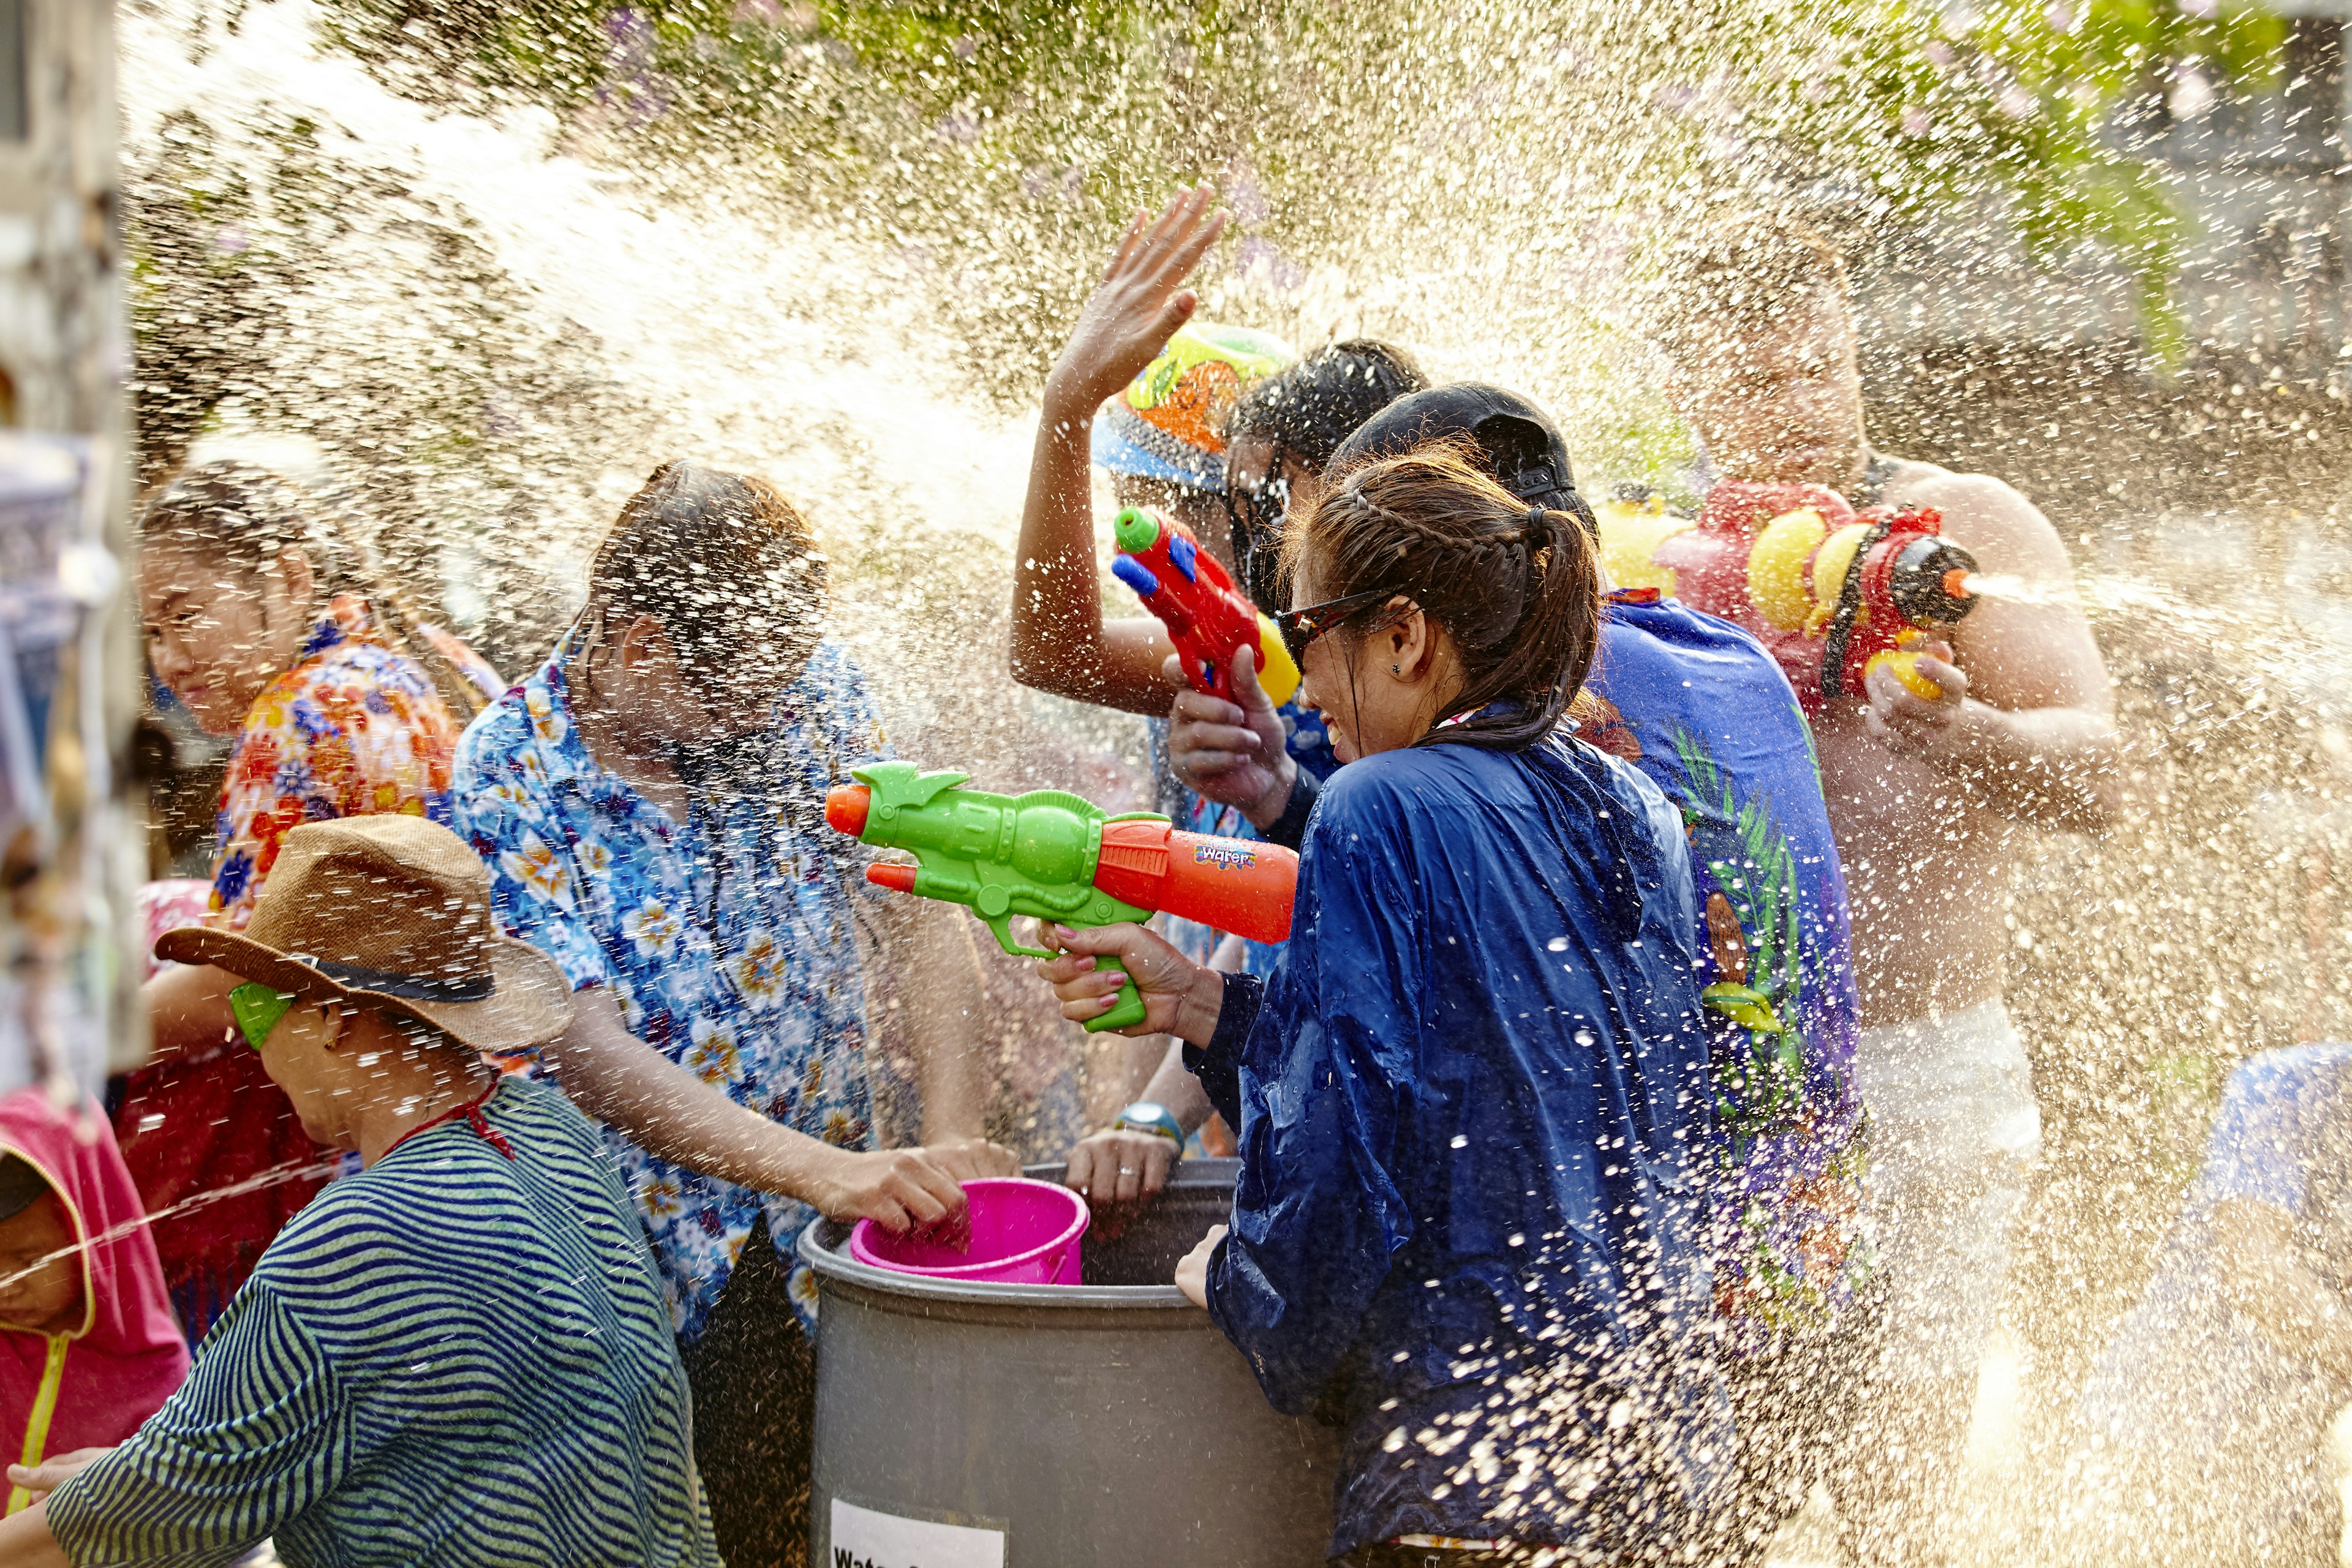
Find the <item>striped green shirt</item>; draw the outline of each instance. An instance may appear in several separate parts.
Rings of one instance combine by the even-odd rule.
[[[416,1134],[364,1172],[334,1182],[283,1230],[203,1344],[189,1381],[133,1438],[56,1491],[47,1506],[50,1527],[75,1563],[226,1563],[268,1537],[289,1568],[404,1564],[719,1565],[709,1514],[692,1459],[690,1396],[646,1239],[597,1132],[557,1089],[509,1078],[482,1109],[514,1152],[510,1160],[461,1119]]]

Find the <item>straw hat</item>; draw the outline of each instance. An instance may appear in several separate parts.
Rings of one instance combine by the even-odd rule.
[[[563,1031],[571,1014],[571,987],[555,962],[526,943],[503,936],[492,920],[488,873],[475,853],[452,831],[420,816],[387,814],[307,824],[289,831],[248,924],[242,933],[195,926],[165,932],[154,945],[159,958],[218,966],[233,974],[312,1000],[346,998],[414,1016],[482,1051],[512,1054],[546,1042]]]

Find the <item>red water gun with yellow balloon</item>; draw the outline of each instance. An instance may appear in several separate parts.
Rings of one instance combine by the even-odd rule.
[[[1978,603],[1969,584],[1979,567],[1969,551],[1943,537],[1936,509],[1853,508],[1826,487],[1725,481],[1709,491],[1694,523],[1657,518],[1603,519],[1603,552],[1619,581],[1654,585],[1688,605],[1738,624],[1757,636],[1781,664],[1809,714],[1831,698],[1864,696],[1867,673],[1885,664],[1916,695],[1937,700],[1943,689],[1917,670],[1918,641],[1965,618]]]

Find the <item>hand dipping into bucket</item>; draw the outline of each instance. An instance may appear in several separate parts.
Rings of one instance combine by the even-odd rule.
[[[969,1230],[961,1247],[933,1232],[918,1230],[894,1236],[865,1219],[850,1233],[849,1252],[856,1262],[899,1272],[950,1279],[1015,1284],[1079,1284],[1082,1279],[1082,1240],[1090,1217],[1086,1203],[1066,1186],[1018,1177],[974,1179],[963,1184]]]

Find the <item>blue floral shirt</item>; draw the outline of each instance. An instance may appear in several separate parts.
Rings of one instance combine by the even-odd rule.
[[[553,957],[576,988],[610,985],[634,1035],[750,1110],[843,1148],[872,1146],[863,978],[853,926],[866,858],[862,846],[824,827],[824,793],[866,762],[889,755],[863,674],[841,647],[828,638],[782,697],[763,777],[773,793],[743,797],[698,795],[684,824],[597,764],[573,725],[566,682],[575,647],[569,638],[541,668],[478,718],[459,742],[454,823],[490,867],[494,910],[507,930]],[[792,1274],[792,1296],[806,1327],[814,1328],[814,1286],[791,1248],[816,1212],[805,1204],[717,1181],[648,1154],[609,1128],[605,1131],[652,1240],[678,1333],[689,1343],[701,1332],[760,1215]]]

